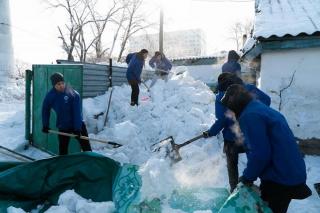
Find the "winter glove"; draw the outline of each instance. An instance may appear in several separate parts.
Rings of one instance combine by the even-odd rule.
[[[209,138],[210,136],[209,137],[209,132],[208,131],[204,131],[203,134],[204,139],[205,138]]]
[[[75,130],[72,132],[76,135],[76,139],[81,139],[79,138],[83,135],[81,135],[81,131],[77,130]]]
[[[243,176],[239,177],[239,180],[238,181],[249,187],[251,187],[253,185],[253,181],[248,180]]]
[[[49,127],[43,126],[42,131],[44,133],[48,134],[50,129]]]

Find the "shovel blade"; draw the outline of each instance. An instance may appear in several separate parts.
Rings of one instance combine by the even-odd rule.
[[[172,141],[174,141],[172,136],[169,137],[164,139],[159,142],[152,144],[151,147],[150,146],[152,152],[159,152],[164,149],[166,149],[164,150],[168,149],[168,146],[171,146]]]
[[[176,145],[172,136],[169,137],[164,139],[159,142],[152,145],[151,148],[153,152],[164,152],[164,157],[166,158],[169,157],[172,163],[176,163],[180,161],[182,159],[179,152],[179,147],[177,144]]]

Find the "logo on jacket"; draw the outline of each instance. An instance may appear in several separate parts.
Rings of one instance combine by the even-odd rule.
[[[69,97],[68,96],[64,96],[65,103],[69,103],[68,102]]]

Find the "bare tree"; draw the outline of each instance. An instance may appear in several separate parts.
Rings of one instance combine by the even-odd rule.
[[[94,3],[90,0],[85,0],[90,12],[93,23],[92,32],[94,36],[93,40],[93,44],[96,56],[96,60],[99,61],[104,57],[106,53],[110,48],[103,48],[102,40],[102,36],[105,31],[108,22],[111,22],[114,16],[120,11],[124,9],[124,5],[122,0],[121,1],[117,0],[113,0],[111,4],[110,8],[107,9],[107,11],[106,15],[100,15],[98,11],[95,8],[96,0]]]
[[[113,38],[111,47],[109,53],[108,57],[110,58],[112,55],[116,42],[118,39],[119,34],[120,30],[123,26],[124,21],[127,19],[126,14],[125,16],[125,11],[123,8],[121,15],[118,19],[112,19],[113,23],[115,23],[116,27],[116,28]]]
[[[148,24],[145,19],[144,16],[139,13],[139,10],[143,2],[143,0],[127,0],[127,4],[128,3],[124,9],[127,17],[123,23],[123,33],[121,37],[121,39],[120,52],[117,61],[119,62],[126,47],[128,41],[130,37],[141,30],[145,29],[151,26],[153,24]]]
[[[245,22],[241,23],[242,22],[237,22],[233,24],[230,28],[230,30],[231,36],[228,38],[235,41],[237,49],[237,51],[239,51],[241,47],[243,36],[244,35],[250,35],[252,27],[252,21],[250,20],[246,20]]]
[[[86,62],[87,56],[89,50],[93,45],[96,39],[96,37],[92,39],[88,42],[87,43],[85,36],[86,38],[84,31],[85,26],[81,20],[78,20],[80,24],[80,27],[78,36],[76,40],[77,45],[76,46],[76,51],[80,61],[82,62]]]
[[[25,70],[30,69],[31,69],[31,64],[30,64],[19,59],[15,59],[15,63],[14,63],[15,65],[14,76],[10,76],[12,77],[19,78],[24,78],[25,76]]]
[[[61,8],[67,12],[68,16],[68,23],[64,26],[66,33],[63,33],[62,27],[58,26],[59,33],[60,35],[59,37],[62,41],[62,46],[63,50],[67,53],[67,59],[74,62],[74,58],[73,53],[76,47],[77,40],[79,37],[79,33],[83,30],[83,26],[88,23],[88,9],[82,0],[47,0],[48,4],[53,8]]]

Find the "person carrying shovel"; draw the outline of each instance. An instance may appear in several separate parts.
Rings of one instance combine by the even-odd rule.
[[[150,59],[149,64],[151,67],[155,69],[155,76],[152,81],[150,85],[150,88],[155,84],[158,78],[160,78],[166,81],[168,80],[168,76],[172,66],[171,62],[166,58],[164,54],[158,51],[156,51],[154,56]]]
[[[43,102],[42,111],[42,121],[43,125],[42,132],[48,134],[50,130],[49,126],[50,116],[50,112],[52,108],[56,112],[57,118],[56,126],[59,130],[59,132],[68,133],[72,133],[78,136],[75,138],[78,140],[83,151],[92,151],[89,141],[79,138],[82,136],[88,136],[86,126],[82,119],[81,99],[79,93],[75,90],[65,85],[64,78],[61,73],[58,72],[53,74],[50,78],[52,83],[53,88],[48,92]],[[59,155],[68,155],[68,148],[70,137],[62,135],[58,135],[59,143]]]
[[[218,93],[216,94],[215,107],[215,112],[216,120],[209,130],[203,132],[203,137],[208,138],[217,135],[222,130],[224,141],[224,146],[223,150],[226,155],[227,162],[227,166],[230,188],[230,193],[236,188],[238,181],[239,176],[238,171],[238,157],[239,153],[244,153],[244,147],[237,142],[239,135],[234,130],[234,118],[232,118],[232,112],[226,107],[221,104],[221,100],[225,92],[230,85],[237,84],[244,85],[243,81],[235,74],[230,73],[226,72],[219,75],[218,80]],[[246,88],[255,99],[259,100],[266,105],[270,106],[270,97],[257,88],[253,85],[245,85]]]
[[[140,92],[139,87],[140,82],[141,84],[141,75],[143,67],[145,63],[145,61],[148,55],[148,50],[144,49],[143,48],[140,52],[128,54],[126,58],[126,62],[128,65],[126,75],[128,82],[131,87],[132,90],[131,95],[131,101],[130,105],[133,106],[138,106],[139,92]]]

